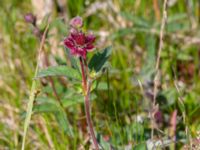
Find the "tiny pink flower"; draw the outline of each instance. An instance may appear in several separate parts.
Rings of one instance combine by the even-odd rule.
[[[34,25],[36,24],[36,17],[31,13],[27,13],[24,17],[25,21]]]
[[[78,17],[74,17],[70,22],[70,25],[74,28],[81,28],[83,26],[83,22],[81,17],[77,16]]]

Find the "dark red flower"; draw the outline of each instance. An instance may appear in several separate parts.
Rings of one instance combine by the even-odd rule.
[[[92,34],[91,33],[87,34],[83,33],[82,31],[74,30],[73,29],[73,33],[72,31],[69,36],[64,40],[64,45],[68,48],[70,49],[71,54],[79,57],[83,57],[85,60],[86,56],[86,55],[88,51],[92,51],[94,49],[94,45],[93,44],[95,40],[95,36]]]

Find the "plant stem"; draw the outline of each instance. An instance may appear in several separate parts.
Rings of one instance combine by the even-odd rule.
[[[97,142],[94,131],[92,122],[90,112],[90,92],[91,82],[89,79],[88,84],[87,86],[87,80],[85,75],[85,71],[83,63],[83,59],[81,58],[80,57],[80,62],[82,74],[82,83],[83,89],[85,100],[85,111],[87,124],[89,129],[89,133],[91,137],[96,150],[99,150],[98,142]]]
[[[94,131],[93,126],[90,115],[90,98],[89,100],[90,94],[90,86],[89,84],[85,98],[85,110],[87,122],[89,129],[90,134],[91,136],[96,150],[99,150],[98,143],[96,139]]]
[[[156,106],[156,98],[158,91],[158,87],[160,78],[160,74],[159,69],[161,53],[163,48],[163,41],[164,31],[165,25],[167,21],[167,4],[168,0],[164,0],[163,7],[163,13],[161,25],[160,29],[159,46],[156,62],[155,71],[154,83],[153,92],[153,99],[151,115],[151,127],[152,125],[151,134],[151,139],[155,138],[154,137],[154,125],[155,121],[154,119],[155,111],[157,111]]]
[[[82,73],[82,84],[84,96],[86,95],[87,87],[87,83],[85,73],[84,64],[83,63],[83,59],[80,57],[81,73]]]

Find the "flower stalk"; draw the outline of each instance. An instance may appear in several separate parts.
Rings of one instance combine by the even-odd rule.
[[[86,119],[89,130],[89,133],[91,137],[96,150],[99,150],[99,148],[97,140],[95,136],[95,135],[92,122],[90,112],[90,94],[91,80],[86,78],[85,72],[85,68],[86,68],[88,67],[84,65],[86,60],[82,60],[84,59],[80,57],[80,61],[82,76],[82,86],[84,95],[85,103],[84,102],[85,109]]]
[[[81,30],[82,26],[83,28],[83,23],[82,18],[77,16],[70,21],[70,27],[71,25],[70,33],[64,40],[64,44],[70,51],[71,55],[75,56],[79,58],[80,62],[82,77],[82,85],[83,93],[85,100],[85,111],[87,124],[89,129],[89,133],[91,137],[94,144],[96,150],[99,150],[98,143],[96,139],[94,131],[90,113],[90,90],[91,84],[92,82],[88,76],[89,72],[88,71],[88,67],[86,57],[87,59],[87,53],[93,51],[94,47],[95,49],[94,43],[96,38],[95,37],[92,33],[86,33]]]
[[[85,68],[83,62],[83,60],[80,56],[80,62],[82,77],[82,85],[84,97],[86,94],[87,88],[87,84],[85,72]]]

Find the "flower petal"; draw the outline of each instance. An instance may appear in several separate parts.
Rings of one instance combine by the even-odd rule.
[[[85,44],[85,34],[81,32],[79,33],[71,33],[71,35],[73,39],[76,43],[77,45],[82,46]]]
[[[88,45],[84,48],[86,51],[92,51],[94,48],[94,46],[90,44]]]
[[[72,55],[76,55],[77,53],[77,52],[76,48],[74,48],[70,49],[71,56]]]
[[[96,37],[92,34],[91,33],[87,35],[86,38],[86,43],[93,43],[95,41]]]
[[[64,40],[64,44],[67,48],[71,49],[74,48],[74,45],[72,41],[68,38]]]

